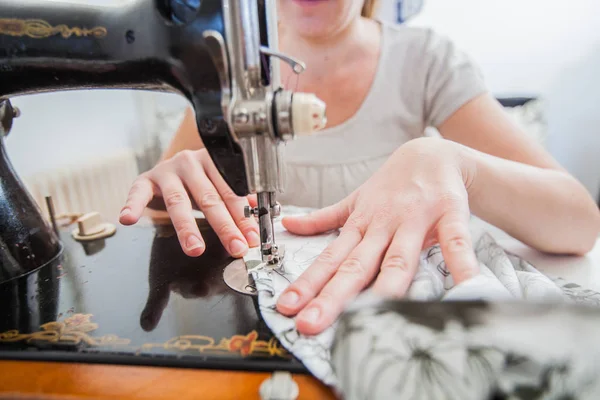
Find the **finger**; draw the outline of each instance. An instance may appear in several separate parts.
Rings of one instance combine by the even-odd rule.
[[[257,195],[256,194],[253,194],[246,196],[250,207],[257,207],[258,205],[257,199]]]
[[[328,281],[334,276],[336,271],[341,264],[360,243],[363,238],[363,235],[360,229],[349,226],[342,229],[339,237],[334,240],[319,256],[312,265],[301,274],[282,294],[279,298],[277,305],[278,311],[285,315],[289,316],[294,315],[298,312],[310,301],[315,298]]]
[[[170,292],[169,286],[165,284],[150,289],[147,301],[140,317],[140,324],[143,330],[147,332],[154,330],[158,324],[160,320],[164,310],[168,304]]]
[[[218,191],[203,170],[199,168],[190,168],[183,174],[186,185],[194,198],[196,203],[219,238],[224,247],[232,257],[242,257],[248,252],[248,244],[244,236],[236,224]]]
[[[299,235],[312,235],[343,227],[350,215],[350,208],[347,200],[342,202],[332,205],[306,215],[285,217],[282,219],[282,223],[285,228],[292,233]]]
[[[476,275],[480,269],[472,246],[472,239],[469,230],[468,220],[469,216],[468,212],[459,211],[450,211],[443,215],[438,224],[438,235],[440,245],[444,259],[449,271],[452,275],[455,284],[458,284]]]
[[[143,212],[146,207],[152,199],[154,195],[154,184],[146,177],[138,177],[131,187],[125,204],[121,211],[119,218],[119,223],[126,225],[131,225],[137,223]]]
[[[235,223],[244,236],[249,246],[256,247],[260,245],[259,229],[257,221],[253,218],[246,218],[244,212],[244,208],[249,205],[247,198],[238,196],[234,193],[218,171],[211,160],[203,160],[202,164],[204,167],[207,175],[210,180],[218,191]]]
[[[438,244],[439,234],[438,236],[437,225],[436,223],[427,233],[425,236],[425,239],[423,244],[422,249],[427,249],[437,244]]]
[[[325,286],[318,296],[313,300],[298,314],[296,321],[299,332],[308,335],[318,334],[331,325],[341,313],[348,302],[368,286],[376,274],[390,239],[386,234],[373,234],[365,236],[363,240],[340,266],[333,277]]]
[[[379,274],[373,286],[373,290],[383,296],[388,297],[401,297],[406,293],[411,284],[418,267],[420,254],[423,246],[425,231],[414,224],[407,224],[400,225],[400,227],[395,234],[382,262]]]
[[[428,249],[438,244],[438,238],[436,237],[432,237],[425,240],[422,246],[422,250]]]
[[[177,234],[180,243],[185,253],[190,256],[198,256],[202,254],[206,248],[193,214],[192,205],[184,186],[179,177],[174,174],[166,174],[157,179],[157,183],[161,191],[167,210]]]

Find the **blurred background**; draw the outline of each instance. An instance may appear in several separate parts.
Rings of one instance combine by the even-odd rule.
[[[595,0],[446,0],[381,0],[380,18],[388,22],[430,27],[452,39],[477,62],[482,69],[490,89],[506,106],[506,110],[533,135],[572,173],[581,180],[596,199],[600,193],[600,78],[597,74],[600,69],[600,2]],[[187,103],[176,95],[114,90],[43,94],[17,98],[12,102],[23,112],[5,142],[14,166],[45,212],[44,195],[52,194],[58,213],[99,211],[108,219],[115,219],[135,176],[153,165],[177,128]]]

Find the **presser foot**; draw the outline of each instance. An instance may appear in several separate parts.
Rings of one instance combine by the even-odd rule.
[[[238,292],[249,295],[256,295],[258,291],[255,284],[251,272],[265,269],[283,272],[283,264],[285,252],[285,246],[276,244],[274,238],[274,233],[273,220],[279,216],[281,212],[281,206],[275,201],[275,193],[271,192],[262,192],[257,194],[257,207],[252,208],[247,205],[244,209],[245,218],[250,218],[254,217],[258,220],[261,243],[260,248],[256,248],[250,249],[250,254],[246,258],[251,261],[234,261],[225,268],[224,275],[224,280],[229,287]]]
[[[238,259],[229,264],[224,270],[223,277],[226,284],[235,291],[245,295],[256,296],[258,293],[254,280],[250,272],[256,268],[260,267],[263,263],[259,260],[253,260],[245,261],[242,259]]]
[[[262,259],[262,263],[261,263],[264,268],[269,268],[273,269],[282,270],[283,268],[285,252],[285,245],[273,245],[268,253],[266,254],[263,253]]]
[[[254,259],[246,261],[242,259],[235,260],[224,269],[223,278],[228,287],[239,293],[252,296],[256,296],[258,291],[251,272],[263,269],[269,269],[283,272],[285,249],[284,245],[279,245],[277,255],[277,257],[267,261],[258,260]]]

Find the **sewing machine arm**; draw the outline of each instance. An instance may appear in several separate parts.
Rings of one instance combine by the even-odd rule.
[[[136,0],[114,2],[72,3],[24,0],[17,6],[15,1],[0,0],[0,72],[2,79],[0,86],[0,98],[17,95],[62,90],[104,88],[117,88],[177,92],[185,96],[193,105],[200,135],[215,164],[232,189],[239,195],[247,195],[249,190],[242,151],[229,132],[221,105],[222,91],[218,73],[203,34],[207,29],[224,35],[222,6],[219,1],[203,1],[192,23],[175,24],[166,3]],[[97,111],[110,115],[113,110],[105,109]]]
[[[186,97],[193,106],[200,136],[215,165],[231,189],[239,196],[258,193],[258,208],[244,210],[248,216],[255,215],[259,220],[263,261],[278,266],[281,260],[273,235],[273,218],[277,216],[279,207],[274,196],[284,188],[280,144],[300,134],[309,134],[325,126],[325,105],[313,95],[283,90],[280,85],[278,58],[288,63],[297,74],[305,69],[302,63],[277,52],[277,31],[276,0],[91,0],[86,2],[73,0],[0,0],[0,102],[11,96],[48,91],[101,88],[118,88],[176,92]],[[111,109],[98,110],[110,116]]]

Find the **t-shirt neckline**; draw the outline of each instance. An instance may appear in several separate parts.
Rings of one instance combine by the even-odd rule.
[[[316,132],[314,136],[319,136],[330,135],[342,131],[361,117],[361,116],[366,110],[379,86],[383,74],[383,70],[385,63],[385,59],[387,52],[385,48],[387,36],[387,26],[384,22],[377,20],[374,21],[380,24],[381,34],[380,53],[378,57],[377,65],[375,71],[375,75],[370,87],[366,95],[358,109],[352,116],[340,124],[332,127],[326,128]]]

